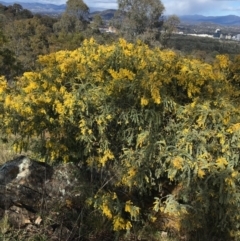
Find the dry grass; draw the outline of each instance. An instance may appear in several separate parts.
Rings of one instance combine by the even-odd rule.
[[[6,143],[1,140],[0,143],[0,165],[1,165],[12,159],[16,156],[16,154],[13,150],[11,143],[7,142]]]
[[[17,137],[13,135],[8,137],[7,139],[1,137],[1,132],[0,135],[0,165],[2,165],[8,161],[13,159],[20,155],[28,155],[26,156],[32,157],[33,155],[33,153],[29,150],[25,152],[25,151],[20,152],[22,153],[17,153],[13,148],[15,141],[16,143]]]

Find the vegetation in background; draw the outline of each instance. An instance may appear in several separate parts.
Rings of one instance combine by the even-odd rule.
[[[88,39],[93,36],[98,43],[107,44],[116,41],[119,37],[123,37],[128,40],[135,41],[139,39],[152,46],[157,46],[163,48],[173,48],[180,51],[185,54],[190,54],[196,57],[211,62],[217,54],[229,54],[231,58],[240,53],[239,44],[235,42],[220,42],[216,40],[176,35],[173,34],[180,20],[175,16],[164,17],[164,7],[161,2],[156,0],[152,1],[141,1],[141,5],[137,4],[138,8],[135,7],[129,8],[126,15],[124,12],[129,3],[125,1],[119,1],[119,10],[114,18],[108,24],[114,25],[118,30],[116,34],[106,33],[101,33],[98,28],[104,24],[100,16],[94,16],[90,23],[89,7],[82,1],[72,0],[67,2],[67,6],[66,10],[61,16],[55,17],[37,14],[32,14],[29,10],[23,9],[21,5],[15,4],[8,6],[0,5],[0,63],[1,69],[0,73],[6,77],[9,81],[12,81],[26,71],[30,71],[36,68],[37,55],[45,54],[62,50],[73,50],[79,47],[84,39]],[[150,9],[153,13],[150,18],[148,14],[142,14],[146,9]]]
[[[231,41],[208,38],[192,36],[182,35],[177,34],[172,36],[171,37],[167,42],[167,46],[189,56],[193,56],[194,58],[198,58],[202,60],[204,60],[208,62],[213,62],[216,56],[217,55],[221,54],[225,54],[229,55],[230,59],[233,60],[236,56],[240,54],[240,45],[239,41],[235,41],[229,40]]]
[[[162,27],[163,21],[161,18],[163,14],[164,8],[163,4],[158,0],[152,0],[148,1],[144,0],[141,1],[137,0],[132,1],[122,0],[118,0],[118,9],[116,13],[115,12],[115,17],[113,21],[114,26],[121,32],[124,38],[131,41],[137,38],[140,38],[148,35],[149,40],[156,40],[156,36],[159,32],[158,30]]]
[[[129,41],[135,41],[139,39],[145,43],[154,46],[161,46],[161,45],[165,47],[168,40],[176,29],[176,27],[180,21],[176,15],[172,15],[165,18],[163,14],[165,9],[161,1],[157,0],[153,0],[149,1],[145,0],[136,0],[132,1],[122,0],[118,0],[118,10],[116,11],[111,23],[118,31],[118,35],[124,38]]]

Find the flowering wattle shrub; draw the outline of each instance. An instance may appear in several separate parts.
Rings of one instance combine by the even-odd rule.
[[[88,199],[88,203],[110,220],[114,231],[126,230],[130,231],[133,226],[144,227],[150,224],[160,230],[167,229],[194,233],[201,232],[202,237],[208,236],[211,230],[211,235],[221,235],[239,237],[238,224],[240,216],[238,209],[240,202],[239,180],[240,120],[237,91],[226,78],[230,62],[226,56],[218,56],[215,63],[211,65],[194,59],[183,57],[170,50],[152,49],[140,42],[132,44],[120,39],[117,43],[109,45],[100,45],[91,39],[84,42],[80,48],[74,51],[62,51],[39,57],[37,72],[27,72],[12,86],[8,86],[3,76],[0,83],[1,119],[2,132],[7,136],[16,135],[15,150],[20,151],[28,147],[47,161],[79,162],[85,168],[100,173],[99,189],[96,194]],[[164,216],[166,220],[175,220],[162,225],[156,225]]]

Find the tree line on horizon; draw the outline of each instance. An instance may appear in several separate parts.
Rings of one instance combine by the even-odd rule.
[[[36,68],[36,61],[38,56],[62,50],[73,50],[79,47],[84,39],[94,37],[98,42],[103,44],[113,42],[121,36],[132,43],[138,39],[151,46],[157,46],[161,48],[173,48],[189,55],[206,59],[212,59],[217,54],[229,53],[233,55],[233,49],[238,53],[239,46],[224,45],[213,40],[212,43],[207,44],[197,40],[186,41],[182,39],[173,38],[173,34],[180,20],[175,16],[171,16],[167,19],[163,18],[164,7],[160,1],[141,1],[129,10],[129,1],[119,1],[119,8],[114,17],[108,24],[118,29],[116,34],[101,33],[98,28],[104,24],[100,15],[94,15],[90,22],[89,13],[89,7],[81,0],[68,0],[65,12],[57,17],[32,13],[17,3],[7,6],[0,4],[0,60],[1,72],[7,79],[12,80],[26,71]],[[151,7],[147,10],[146,5]]]

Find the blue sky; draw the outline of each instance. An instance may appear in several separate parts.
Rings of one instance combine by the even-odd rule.
[[[232,14],[240,16],[240,0],[161,0],[165,7],[165,14],[175,14],[179,15],[188,14],[202,14],[208,16],[227,15]],[[105,8],[109,9],[110,8],[117,8],[117,0],[83,0],[89,7],[94,7]],[[66,3],[66,0],[16,0],[16,2],[36,2],[45,3],[62,4]],[[7,2],[12,2],[15,0],[1,0]]]

